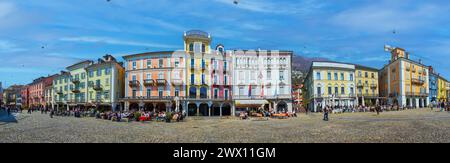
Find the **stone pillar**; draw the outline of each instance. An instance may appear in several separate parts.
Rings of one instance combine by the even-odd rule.
[[[127,111],[131,111],[129,109],[130,103],[127,101],[125,101],[124,104],[124,110]]]
[[[211,117],[211,112],[213,105],[212,104],[208,104],[209,106],[208,112],[208,116]]]
[[[220,117],[222,117],[222,111],[223,105],[221,105],[220,108]]]
[[[236,108],[235,110],[235,105],[233,102],[231,105],[231,110],[233,118],[235,116],[236,116],[235,112]]]
[[[199,110],[200,104],[198,103],[196,103],[197,109],[197,116],[199,116]]]

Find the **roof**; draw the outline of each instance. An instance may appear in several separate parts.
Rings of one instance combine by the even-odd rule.
[[[149,52],[134,54],[126,55],[121,58],[126,59],[133,57],[142,56],[150,55],[161,54],[171,54],[177,51],[156,51],[154,52]]]
[[[90,64],[94,62],[90,60],[87,60],[79,62],[67,67],[66,69],[70,69],[76,66],[84,64]]]
[[[188,37],[199,38],[209,39],[210,37],[209,33],[205,32],[206,31],[196,30],[191,30],[186,32],[185,31],[184,37]]]
[[[368,70],[373,71],[379,71],[379,69],[374,68],[366,66],[355,64],[355,68],[358,69]]]

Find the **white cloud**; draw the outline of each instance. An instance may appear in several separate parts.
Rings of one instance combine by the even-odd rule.
[[[413,6],[408,3],[394,3],[390,1],[385,2],[381,2],[375,5],[371,3],[366,6],[349,9],[337,14],[331,18],[331,23],[341,26],[349,28],[353,30],[383,32],[395,30],[412,30],[438,23],[440,14],[444,13],[445,7],[441,7],[436,4],[422,4]]]
[[[14,9],[15,11],[15,7],[12,3],[4,2],[0,2],[0,20],[1,20],[6,17],[13,13]]]
[[[291,1],[278,1],[256,0],[239,0],[239,4],[234,4],[232,0],[216,0],[214,1],[229,5],[245,10],[256,12],[276,14],[300,14],[305,15],[316,11],[320,8],[324,6],[323,3],[320,3],[316,0]]]
[[[164,44],[155,43],[145,42],[131,41],[114,39],[114,38],[105,37],[87,36],[83,36],[81,37],[71,37],[61,38],[60,41],[75,42],[97,43],[102,43],[116,45],[120,45],[139,46],[149,47],[160,48],[175,48],[179,47],[179,46]]]
[[[4,40],[0,40],[0,53],[9,53],[16,52],[25,51],[26,49],[18,47],[16,44],[12,43],[9,41]]]

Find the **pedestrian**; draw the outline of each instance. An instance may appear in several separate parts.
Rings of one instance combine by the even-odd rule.
[[[8,117],[10,114],[10,108],[7,107],[6,109]]]
[[[50,111],[50,118],[53,118],[54,112],[54,110],[52,108]]]
[[[330,120],[328,118],[329,111],[327,110],[329,109],[328,106],[324,109],[324,116],[323,120],[326,121]]]

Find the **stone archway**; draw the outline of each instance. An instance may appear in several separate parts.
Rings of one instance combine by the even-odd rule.
[[[221,109],[221,105],[222,104],[216,103],[212,105],[211,116],[220,116]]]
[[[192,103],[188,104],[188,112],[187,110],[188,116],[195,116],[197,112],[197,105],[195,103]]]
[[[206,103],[202,103],[201,105],[200,103],[199,110],[199,116],[209,116],[209,105]]]
[[[277,112],[287,112],[288,111],[288,107],[286,102],[284,101],[280,101],[277,105]]]
[[[231,104],[227,103],[224,103],[222,106],[222,116],[231,116],[232,111],[230,110],[232,109]]]

